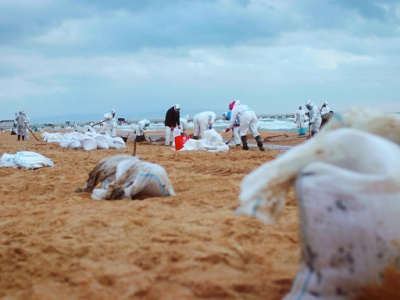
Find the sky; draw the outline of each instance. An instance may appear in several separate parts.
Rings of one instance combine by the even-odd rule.
[[[332,111],[345,112],[349,107],[360,106],[388,112],[400,112],[400,1],[388,0],[162,0],[0,0],[0,119],[13,119],[15,111],[25,110],[30,118],[61,115],[96,114],[100,116],[114,108],[119,116],[159,111],[164,112],[176,103],[181,105],[181,114],[188,110],[227,110],[231,100],[239,100],[259,114],[274,114],[294,112],[309,99],[319,106],[326,101]]]

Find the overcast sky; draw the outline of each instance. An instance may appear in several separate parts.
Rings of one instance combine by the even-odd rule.
[[[135,0],[0,0],[0,119],[12,119],[15,112],[24,109],[29,117],[57,115],[97,113],[101,116],[114,107],[118,114],[165,110],[178,102],[183,109],[225,110],[232,100],[238,99],[259,114],[293,112],[309,99],[320,105],[326,100],[333,111],[344,111],[351,106],[365,106],[391,112],[400,110],[400,1],[390,0]]]

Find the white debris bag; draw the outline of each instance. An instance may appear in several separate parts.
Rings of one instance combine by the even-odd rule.
[[[346,169],[320,162],[316,162],[304,168],[297,181],[296,191],[301,221],[301,241],[302,259],[301,268],[293,284],[292,289],[284,300],[332,299],[339,300],[351,299],[363,290],[366,285],[380,282],[385,269],[391,266],[400,268],[400,232],[399,227],[400,205],[400,187],[399,180],[384,174],[368,174]]]
[[[78,132],[57,133],[53,133],[43,132],[41,136],[45,142],[57,142],[60,146],[64,148],[79,149],[83,149],[87,151],[98,149],[116,149],[121,150],[126,149],[126,145],[124,141],[121,137],[112,137],[107,134],[101,134],[94,132],[86,132],[85,134]]]
[[[211,152],[226,152],[229,150],[229,146],[226,145],[223,141],[221,134],[220,134],[214,129],[210,129],[203,132],[203,138],[199,140],[196,140],[190,139],[186,141],[182,149],[178,150],[180,151],[201,150],[205,150]]]
[[[96,139],[95,139],[91,137],[85,137],[81,142],[81,146],[84,150],[89,151],[97,149],[98,146],[97,143]]]
[[[82,148],[82,146],[81,141],[77,140],[71,140],[73,141],[68,141],[68,146],[66,147],[73,149],[78,149]],[[61,142],[60,145],[62,144]]]
[[[104,136],[100,135],[98,136],[96,136],[95,139],[97,144],[97,148],[100,149],[109,149],[109,146],[107,140]]]
[[[237,212],[251,214],[266,222],[274,222],[279,216],[284,206],[288,190],[295,185],[300,218],[300,224],[302,259],[301,268],[293,284],[292,290],[283,300],[314,300],[318,299],[339,300],[351,299],[368,284],[379,282],[386,268],[391,267],[400,268],[400,232],[399,227],[400,205],[400,149],[398,144],[380,136],[352,128],[341,128],[329,131],[322,131],[308,141],[291,149],[272,161],[267,163],[248,174],[242,181],[240,198],[242,203]]]
[[[118,163],[117,169],[112,182],[109,177],[104,179],[102,185],[103,189],[94,189],[92,193],[92,198],[96,200],[107,199],[121,199],[125,198],[136,199],[141,199],[151,197],[159,197],[174,196],[175,194],[173,187],[164,168],[157,164],[144,161],[137,159],[138,158],[133,156]]]
[[[287,151],[275,159],[260,166],[244,177],[241,184],[241,189],[239,197],[241,204],[238,210],[239,213],[246,213],[255,216],[268,223],[274,223],[283,210],[289,189],[293,186],[297,177],[302,169],[309,164],[317,161],[324,162],[359,172],[370,173],[379,172],[389,174],[394,177],[400,177],[400,162],[390,158],[399,156],[399,146],[385,138],[353,128],[340,128],[332,131],[320,132],[311,139]]]
[[[0,163],[0,167],[12,167],[16,168],[35,169],[45,167],[52,167],[54,166],[53,162],[49,159],[38,153],[29,151],[21,151],[14,154],[10,154],[4,153],[1,158]]]

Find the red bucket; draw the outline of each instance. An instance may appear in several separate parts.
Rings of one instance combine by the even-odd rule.
[[[189,140],[189,137],[185,135],[180,135],[175,137],[175,150],[179,150],[182,149],[187,140]]]

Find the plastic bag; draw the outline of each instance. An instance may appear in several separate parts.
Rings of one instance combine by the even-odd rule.
[[[367,284],[381,282],[384,270],[390,266],[400,268],[400,234],[399,227],[400,205],[400,187],[397,179],[387,174],[373,174],[356,172],[324,163],[318,162],[305,167],[297,181],[297,187],[296,191],[301,219],[301,234],[302,264],[291,291],[283,300],[295,300],[315,299],[316,294],[321,299],[332,299],[339,300],[350,299],[362,291]]]
[[[190,139],[186,141],[183,147],[180,151],[191,150],[206,150],[210,152],[226,152],[229,150],[229,146],[226,145],[223,141],[221,134],[220,134],[214,130],[216,129],[212,129],[208,130],[205,130],[203,133],[204,138],[199,140],[196,140]]]
[[[111,183],[109,178],[104,178],[102,186],[106,188],[98,189],[94,189],[92,193],[92,198],[95,200],[105,199],[108,192],[110,195],[110,199],[120,199],[127,198],[134,199],[139,198],[141,199],[149,197],[159,197],[174,196],[175,194],[173,187],[164,168],[157,164],[140,160],[136,157],[129,157],[119,162],[115,174],[115,179],[113,178],[114,174],[110,173],[113,180]]]
[[[109,145],[106,138],[104,136],[100,135],[98,136],[95,137],[95,138],[97,145],[97,149],[109,149]]]
[[[29,151],[19,151],[15,155],[4,153],[1,159],[0,163],[0,167],[12,167],[17,168],[34,169],[44,167],[50,167],[54,166],[53,162],[49,159],[38,153]]]
[[[88,137],[81,141],[81,145],[84,150],[89,151],[97,149],[97,143],[95,139],[94,138],[90,138]]]

